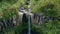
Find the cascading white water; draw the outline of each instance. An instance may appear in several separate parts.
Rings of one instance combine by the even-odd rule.
[[[27,1],[28,5],[28,12],[27,10],[28,14],[28,34],[31,34],[30,23],[30,11],[31,13],[30,5],[30,1],[31,0]]]

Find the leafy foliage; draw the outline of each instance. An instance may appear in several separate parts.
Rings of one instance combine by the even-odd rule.
[[[7,17],[7,19],[17,14],[21,5],[24,5],[26,0],[22,1],[24,0],[1,0],[0,3],[0,14],[1,18],[6,19]]]
[[[60,16],[60,1],[59,3],[60,0],[31,0],[31,9],[32,13],[40,13],[38,14],[42,13],[46,16],[52,16],[56,17]],[[35,30],[41,33],[39,33],[39,34],[43,33],[41,34],[60,34],[59,31],[60,33],[60,28],[59,30],[60,26],[59,24],[60,22],[60,21],[59,21],[55,19],[54,20],[53,22],[48,22],[43,25],[43,24],[40,26],[35,25],[35,27],[33,24],[33,27],[37,28]]]
[[[49,16],[56,16],[54,17],[58,16],[56,17],[60,16],[60,0],[31,0],[31,12],[34,13],[44,13],[44,15]],[[1,17],[4,21],[5,20],[11,17],[12,17],[18,13],[19,9],[22,5],[26,6],[25,3],[27,0],[0,0],[0,19]],[[37,27],[33,25],[31,29],[34,31],[38,32],[40,34],[60,34],[60,21],[59,21],[55,19],[53,22],[49,22],[44,24],[44,25]],[[19,34],[25,27],[23,28],[24,27],[21,28],[20,26],[15,29]],[[25,22],[24,26],[26,24]],[[26,25],[26,27],[27,27],[27,26]]]
[[[52,15],[57,16],[59,16],[60,14],[60,10],[59,9],[60,3],[59,5],[60,1],[59,3],[60,0],[36,0],[38,1],[34,0],[31,0],[31,7],[32,11],[31,9],[32,13],[43,13],[48,16]]]

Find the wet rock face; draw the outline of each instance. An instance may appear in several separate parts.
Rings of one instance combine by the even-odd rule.
[[[0,19],[0,30],[2,30],[8,27],[12,28],[13,26],[14,28],[13,23],[13,19],[8,19],[4,21]]]
[[[36,22],[40,24],[43,24],[45,21],[45,16],[41,14],[35,14],[34,13],[33,18],[35,22],[36,24]]]
[[[59,20],[60,22],[60,16],[56,18]]]
[[[26,14],[23,14],[22,21],[22,23],[26,22],[24,23],[28,22],[28,17],[26,17]]]
[[[6,20],[6,24],[4,24],[8,26],[5,27],[14,27],[15,25],[13,21],[15,20],[12,18],[10,18]]]
[[[24,15],[23,13],[22,22],[22,27],[27,27],[28,23],[28,18],[25,13]]]
[[[35,13],[33,18],[35,19],[36,17],[36,20],[38,15],[36,14]]]
[[[47,19],[51,20],[54,20],[54,17],[51,16]]]
[[[3,29],[3,28],[0,24],[0,33]]]
[[[0,33],[3,29],[4,31],[4,28],[6,28],[5,24],[2,22],[0,22]]]
[[[6,28],[5,24],[1,19],[0,22],[0,31],[1,31],[5,28]]]

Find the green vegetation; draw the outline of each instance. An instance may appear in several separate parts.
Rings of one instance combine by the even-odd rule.
[[[56,17],[60,16],[60,1],[59,3],[60,0],[31,0],[31,7],[32,11],[31,9],[32,13],[40,13],[38,14],[42,13],[46,16],[52,16]],[[36,29],[37,31],[42,33],[43,34],[60,34],[59,31],[60,33],[60,23],[59,25],[60,21],[56,19],[55,18],[53,22],[48,22],[43,25],[39,26],[39,28],[36,24],[35,26],[33,25]],[[37,26],[37,27],[36,28],[36,26]]]
[[[0,3],[0,17],[1,15],[0,19],[1,17],[4,18],[2,17],[6,18],[13,17],[11,16],[16,15],[19,10],[20,7],[25,4],[26,0],[1,0]]]
[[[24,7],[26,0],[0,0],[0,20],[1,18],[4,22],[8,19],[14,16],[15,18],[18,13],[19,9],[23,4]],[[1,32],[0,33],[1,34],[15,34],[15,29],[18,33],[22,30],[20,29],[21,27],[20,26],[18,27],[19,26],[12,28],[7,28]]]
[[[33,10],[30,10],[34,13],[43,13],[48,16],[52,16],[50,15],[55,16],[60,16],[60,1],[59,3],[60,0],[31,0],[31,9]]]
[[[32,13],[39,13],[40,14],[40,13],[43,13],[44,15],[46,15],[46,16],[54,16],[54,17],[57,17],[60,16],[60,0],[31,0],[31,11]],[[0,0],[0,19],[5,20],[14,16],[15,17],[15,15],[17,15],[18,12],[20,7],[23,6],[26,7],[25,3],[27,0]],[[37,27],[38,24],[37,25],[32,25],[31,29],[34,31],[38,32],[39,34],[60,34],[60,21],[56,19],[53,22],[47,22],[47,23],[45,23],[44,25],[41,25],[41,26]],[[4,34],[9,34],[7,32],[10,31],[10,32],[9,32],[10,34],[15,34],[15,30],[17,34],[20,34],[25,27],[23,28],[23,26],[17,26],[18,27],[12,28],[12,29],[8,29],[8,31],[6,30],[3,31],[4,32]],[[26,25],[25,23],[24,25]],[[13,32],[13,33],[12,33]],[[3,34],[3,33],[2,34]]]

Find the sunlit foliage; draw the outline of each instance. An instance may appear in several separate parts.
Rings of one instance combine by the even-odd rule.
[[[26,0],[0,0],[0,16],[3,16],[0,18],[4,18],[2,17],[7,18],[13,17],[12,16],[17,14],[19,10],[19,8],[23,5],[25,5]]]
[[[59,3],[60,0],[31,0],[31,9],[33,10],[30,10],[34,13],[43,13],[48,16],[55,14],[53,15],[56,16],[54,15],[59,16],[60,14],[60,1]],[[43,7],[43,8],[42,9],[42,7]],[[52,13],[54,14],[51,14]]]
[[[40,13],[43,13],[45,16],[54,16],[54,17],[57,17],[60,16],[60,0],[31,0],[31,11],[32,11],[32,13],[39,13],[40,14]],[[41,26],[38,27],[36,24],[35,26],[33,25],[34,27],[36,27],[34,28],[36,30],[41,33],[40,34],[42,33],[42,34],[60,34],[59,32],[60,32],[60,21],[55,18],[54,18],[54,21],[51,22],[47,22],[47,23],[43,24]],[[36,29],[35,28],[36,28]]]

